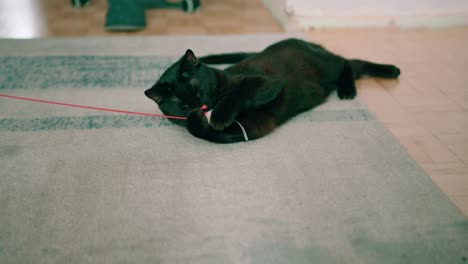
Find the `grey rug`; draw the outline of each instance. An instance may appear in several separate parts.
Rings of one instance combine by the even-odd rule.
[[[163,119],[122,115],[16,101],[0,98],[0,263],[375,263],[388,264],[468,263],[468,222],[397,142],[358,101],[339,101],[333,94],[328,102],[315,110],[300,115],[267,137],[256,141],[231,145],[217,145],[192,137],[184,130]],[[160,73],[189,47],[199,54],[240,50],[251,51],[258,50],[288,35],[251,35],[216,37],[169,37],[96,39],[0,40],[0,93],[73,103],[146,112],[158,112],[155,105],[142,94],[155,81]]]

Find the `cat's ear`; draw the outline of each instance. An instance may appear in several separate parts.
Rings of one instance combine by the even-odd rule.
[[[195,65],[199,63],[199,61],[196,57],[194,53],[191,49],[188,49],[185,54],[184,56],[184,60],[192,64],[193,65]]]

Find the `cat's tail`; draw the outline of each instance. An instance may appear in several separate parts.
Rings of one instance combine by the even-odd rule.
[[[256,54],[257,53],[228,53],[224,54],[220,54],[210,55],[199,58],[203,63],[210,64],[232,64],[240,62],[247,58],[252,56]]]
[[[378,64],[366,61],[355,59],[349,60],[351,65],[355,79],[359,79],[363,76],[367,76],[385,78],[397,78],[400,74],[400,69],[394,65],[384,64]]]

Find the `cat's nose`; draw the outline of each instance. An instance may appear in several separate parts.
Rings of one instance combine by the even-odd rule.
[[[145,94],[148,98],[152,98],[153,94],[153,91],[150,89],[149,89],[144,92]]]
[[[149,98],[153,100],[157,103],[158,103],[162,102],[162,98],[153,90],[151,89],[149,89],[145,91],[145,95]]]

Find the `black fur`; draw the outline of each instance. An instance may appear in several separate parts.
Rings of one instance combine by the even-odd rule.
[[[353,99],[356,95],[355,80],[363,76],[369,76],[385,78],[397,78],[401,71],[393,65],[383,65],[355,59],[349,60],[328,51],[319,45],[296,39],[289,39],[273,44],[260,53],[240,53],[212,55],[198,59],[190,49],[181,59],[164,72],[160,79],[144,93],[158,104],[163,113],[169,115],[188,116],[187,121],[170,120],[186,127],[193,135],[213,142],[228,143],[244,141],[242,130],[234,120],[242,124],[251,140],[263,137],[285,121],[301,112],[311,109],[324,102],[330,93],[335,90],[341,99]],[[212,68],[204,63],[237,63],[223,70]],[[213,110],[210,124],[200,108],[203,104]]]
[[[201,58],[200,59],[203,63],[210,64],[232,64],[237,63],[247,58],[257,54],[258,53],[230,53],[228,54],[209,55]]]

